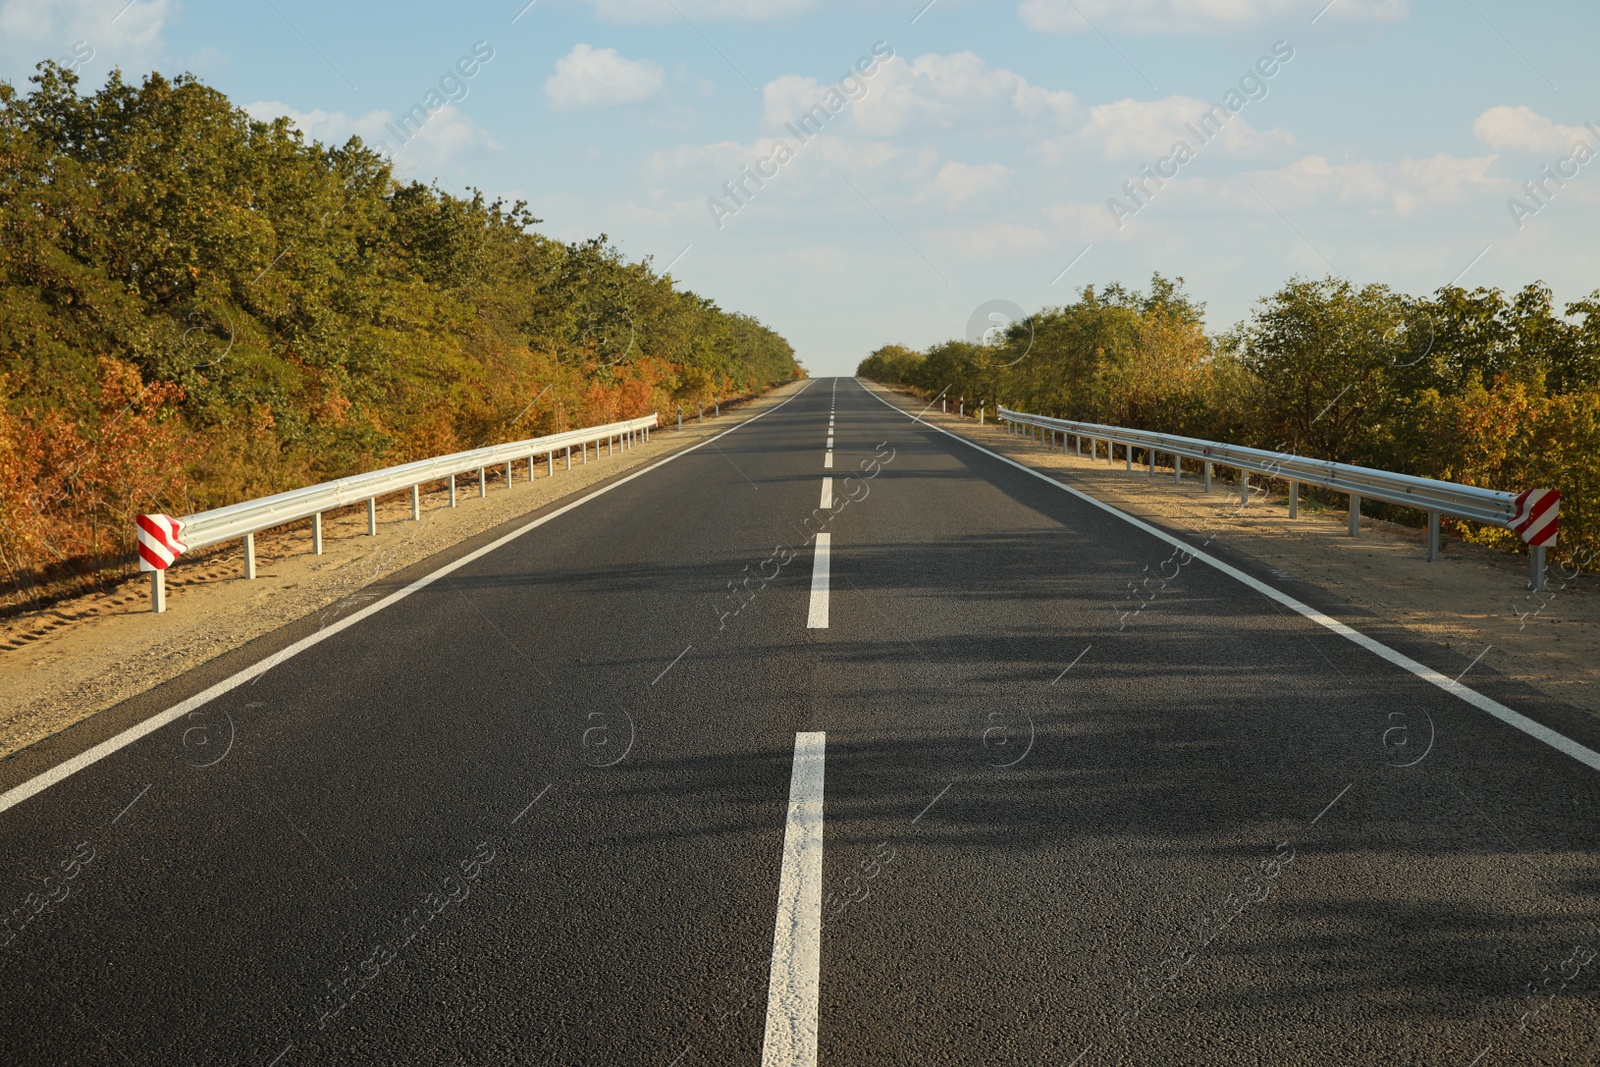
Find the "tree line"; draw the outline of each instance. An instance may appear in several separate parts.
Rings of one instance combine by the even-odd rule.
[[[1187,435],[1498,489],[1555,488],[1562,490],[1559,558],[1587,566],[1600,549],[1600,291],[1557,310],[1549,287],[1536,281],[1510,297],[1499,289],[1446,286],[1424,298],[1337,278],[1294,279],[1258,302],[1247,320],[1216,336],[1205,331],[1203,306],[1184,294],[1183,281],[1155,275],[1144,292],[1118,284],[1083,287],[1074,303],[1043,309],[982,343],[951,339],[919,352],[897,344],[880,347],[859,365],[860,376],[966,399],[969,413],[978,399],[1044,415]],[[1521,545],[1515,533],[1456,524],[1462,538],[1512,549]],[[1421,515],[1370,503],[1367,510],[1408,523],[1420,523]]]
[[[0,602],[23,602],[41,582],[130,564],[134,515],[147,510],[183,514],[422,457],[726,399],[804,375],[788,342],[758,321],[680,288],[646,262],[628,262],[606,237],[566,244],[541,235],[527,206],[397,180],[385,158],[355,137],[340,147],[307,140],[287,119],[259,122],[195,77],[150,75],[134,86],[115,72],[100,91],[84,95],[74,71],[45,62],[24,91],[0,81]]]

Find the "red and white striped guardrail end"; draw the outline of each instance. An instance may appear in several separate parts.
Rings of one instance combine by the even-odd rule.
[[[1559,505],[1560,491],[1551,489],[1524,490],[1515,498],[1516,514],[1510,526],[1529,546],[1552,546],[1556,543],[1559,523]]]
[[[137,537],[141,571],[159,571],[167,569],[187,547],[178,539],[184,526],[183,520],[164,514],[137,516]]]

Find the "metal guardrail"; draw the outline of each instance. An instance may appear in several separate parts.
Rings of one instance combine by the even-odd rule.
[[[140,517],[141,567],[152,571],[152,605],[155,612],[165,611],[164,569],[182,552],[240,538],[244,542],[246,579],[256,578],[255,534],[280,525],[312,518],[312,552],[322,554],[322,513],[366,500],[369,536],[377,533],[376,498],[410,488],[413,520],[421,520],[420,488],[423,484],[449,479],[450,506],[456,506],[456,476],[475,469],[479,475],[479,496],[487,496],[487,469],[505,465],[508,488],[511,483],[513,461],[527,460],[530,480],[539,455],[544,455],[549,475],[554,475],[554,456],[563,453],[567,470],[572,468],[572,448],[582,448],[583,462],[587,463],[588,447],[593,443],[598,458],[600,442],[626,449],[648,441],[650,430],[658,425],[655,414],[641,418],[431,458],[201,512],[176,520],[178,545],[170,535],[163,541],[161,531],[171,520],[164,516]]]
[[[1440,550],[1440,517],[1445,515],[1516,531],[1530,546],[1530,588],[1544,590],[1545,548],[1555,543],[1559,512],[1559,490],[1499,491],[1295,455],[1169,434],[1052,418],[998,407],[997,414],[1012,433],[1050,433],[1052,444],[1059,433],[1064,451],[1070,445],[1080,456],[1087,440],[1091,459],[1097,458],[1097,441],[1106,441],[1107,462],[1115,462],[1115,445],[1123,445],[1127,469],[1132,470],[1134,448],[1146,450],[1150,475],[1155,474],[1157,454],[1172,456],[1174,481],[1182,483],[1182,458],[1203,463],[1204,488],[1211,491],[1215,463],[1240,471],[1240,506],[1249,504],[1251,474],[1289,482],[1289,518],[1298,517],[1298,488],[1302,482],[1349,495],[1349,536],[1357,536],[1363,497],[1427,512],[1427,560],[1437,560]]]

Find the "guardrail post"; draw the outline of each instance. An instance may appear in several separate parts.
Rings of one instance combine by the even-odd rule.
[[[1130,445],[1124,444],[1125,465],[1125,469],[1130,472],[1132,467],[1132,449]]]
[[[250,581],[256,579],[256,565],[255,534],[245,534],[244,541],[244,548],[245,578]]]
[[[506,463],[506,478],[508,490],[512,485],[512,461],[508,459]]]
[[[1174,463],[1174,480],[1175,484],[1181,484],[1182,472],[1182,456],[1175,453],[1173,457]]]
[[[1240,507],[1248,506],[1249,498],[1250,478],[1248,469],[1239,468],[1240,482]]]
[[[677,428],[680,432],[682,428],[682,406],[680,403],[677,407]]]
[[[613,446],[614,436],[608,434],[607,441],[607,455],[609,459],[613,454]]]
[[[1431,509],[1428,513],[1427,530],[1427,560],[1431,562],[1438,560],[1440,553],[1440,526],[1441,512]]]
[[[413,521],[420,521],[420,486],[414,484],[411,489],[412,511],[412,517]]]
[[[479,475],[480,491],[480,498],[484,498],[487,494],[486,475],[486,468],[480,467]]]
[[[1530,546],[1530,568],[1529,589],[1534,592],[1546,592],[1545,559],[1545,546],[1541,545]],[[162,572],[154,572],[159,576]]]
[[[1292,519],[1297,518],[1298,512],[1299,482],[1291,480],[1289,486],[1288,517]]]
[[[449,506],[454,509],[457,505],[457,496],[456,475],[452,474],[449,478]]]
[[[964,398],[958,402],[958,418],[964,418]]]
[[[368,532],[370,536],[377,536],[376,502],[376,498],[368,498],[367,503]]]
[[[1349,497],[1348,526],[1348,536],[1353,537],[1358,536],[1360,527],[1361,497],[1357,494],[1351,493]]]
[[[714,417],[720,417],[720,401],[714,401]]]
[[[947,398],[941,398],[941,412],[947,414],[948,410],[948,403]]]
[[[1213,462],[1207,459],[1203,464],[1204,468],[1204,492],[1209,494],[1212,490],[1213,472]]]
[[[312,536],[313,534],[313,554],[318,555],[323,554],[322,520],[322,514],[320,512],[313,515]]]
[[[151,593],[152,605],[152,612],[157,613],[163,613],[166,609],[166,604],[164,578],[164,570],[158,570],[151,571],[152,577]]]
[[[553,478],[554,471],[553,464],[553,450],[547,451],[547,476]]]
[[[1156,467],[1156,451],[1153,449],[1147,449],[1148,465],[1148,476],[1153,477]]]
[[[643,431],[643,439],[645,444],[648,445],[650,438],[650,433],[651,427],[646,426]]]
[[[570,471],[571,469],[570,445],[568,445],[565,450],[565,456],[566,470]]]

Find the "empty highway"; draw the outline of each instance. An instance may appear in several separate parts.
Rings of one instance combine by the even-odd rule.
[[[908,415],[851,378],[821,379],[726,434],[524,517],[126,704],[0,763],[0,1061],[9,1064],[638,1064],[650,1067],[921,1064],[1588,1064],[1600,1060],[1599,731],[1586,716],[1426,642],[1363,626],[1315,588],[1281,589],[1270,572],[1213,544],[1203,552]]]

